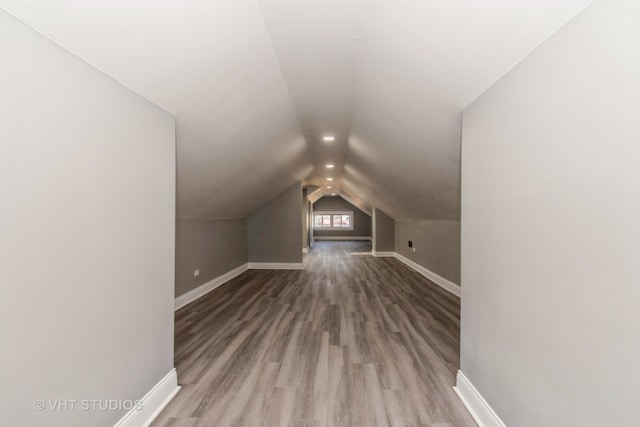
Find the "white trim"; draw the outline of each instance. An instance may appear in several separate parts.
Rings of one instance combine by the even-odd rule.
[[[306,248],[302,248],[302,253],[304,254],[308,254],[310,249],[310,247],[304,247]]]
[[[316,236],[318,235],[314,236],[314,240],[320,241],[325,240],[325,241],[329,240],[344,241],[367,241],[371,240],[371,236]]]
[[[396,258],[408,266],[421,274],[430,280],[443,288],[448,291],[459,297],[461,296],[461,289],[459,285],[452,282],[431,271],[409,259],[400,254],[396,252],[395,255]]]
[[[303,263],[246,263],[186,293],[174,299],[174,310],[176,311],[181,308],[198,299],[246,271],[250,269],[263,269],[286,270],[299,270],[303,269]]]
[[[326,231],[353,231],[353,224],[354,216],[353,211],[314,211],[312,219],[313,225],[313,230]],[[350,215],[350,227],[333,227],[333,215]],[[315,215],[327,215],[331,216],[330,223],[331,221],[331,227],[321,227],[315,225]]]
[[[177,310],[192,302],[244,272],[249,268],[247,263],[240,266],[188,292],[175,298],[174,305],[174,310]]]
[[[476,422],[479,427],[506,427],[506,426],[478,391],[460,370],[457,372],[457,383],[453,388],[462,402]]]
[[[304,268],[303,263],[253,263],[248,263],[248,268],[250,269],[265,270],[263,269],[274,270],[303,270]]]
[[[162,410],[173,398],[182,387],[178,386],[176,369],[174,368],[151,389],[145,396],[140,399],[141,409],[133,408],[116,423],[113,427],[145,427],[149,426]]]
[[[389,252],[381,251],[383,252],[376,251],[372,251],[372,255],[375,257],[395,257],[397,253],[393,252]]]

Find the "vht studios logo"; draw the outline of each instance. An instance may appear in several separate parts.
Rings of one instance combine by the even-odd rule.
[[[51,399],[47,400],[36,400],[34,403],[34,408],[39,411],[49,410],[61,412],[84,411],[119,411],[142,410],[143,406],[141,401],[137,400],[94,399],[93,399]]]

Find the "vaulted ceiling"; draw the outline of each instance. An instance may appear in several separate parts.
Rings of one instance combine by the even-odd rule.
[[[0,0],[1,7],[176,117],[178,172],[178,216],[185,218],[214,218],[243,217],[299,180],[342,195],[361,205],[378,207],[396,218],[425,219],[459,219],[461,110],[558,29],[588,5],[592,0],[112,0]],[[323,136],[334,136],[335,141],[323,142]]]

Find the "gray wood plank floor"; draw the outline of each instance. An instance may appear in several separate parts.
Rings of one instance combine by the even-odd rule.
[[[395,259],[348,254],[370,250],[368,242],[316,242],[311,254],[305,255],[305,271],[254,270],[246,272],[177,312],[175,320],[175,360],[181,391],[156,419],[152,426],[363,426],[476,426],[452,389],[459,364],[459,300]]]

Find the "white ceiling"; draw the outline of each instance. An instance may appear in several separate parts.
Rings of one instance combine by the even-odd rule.
[[[176,116],[178,149],[178,215],[187,218],[243,217],[299,180],[322,187],[328,192],[338,192],[362,205],[377,206],[396,218],[431,219],[459,219],[459,160],[461,109],[591,2],[585,0],[211,0],[0,0],[1,7]],[[324,135],[336,136],[334,143],[322,142]],[[337,165],[332,171],[324,167],[328,161]]]

